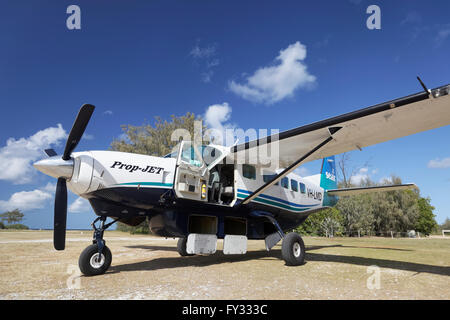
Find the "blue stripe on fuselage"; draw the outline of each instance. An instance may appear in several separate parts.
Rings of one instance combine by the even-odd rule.
[[[303,208],[309,208],[314,206],[318,206],[320,204],[303,205],[291,202],[290,202],[286,200],[271,196],[263,194],[261,194],[257,197],[265,198],[271,200],[277,201],[294,207]],[[252,192],[242,189],[238,189],[238,192],[248,194],[250,195]]]

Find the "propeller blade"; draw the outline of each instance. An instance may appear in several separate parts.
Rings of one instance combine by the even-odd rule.
[[[65,148],[62,158],[64,160],[69,160],[72,152],[78,144],[82,137],[88,123],[95,108],[93,105],[88,104],[84,104],[81,108],[73,125],[68,137]]]
[[[66,182],[65,178],[58,178],[57,183],[55,198],[54,215],[54,248],[57,250],[64,250],[65,246],[66,225],[67,213],[67,189]]]

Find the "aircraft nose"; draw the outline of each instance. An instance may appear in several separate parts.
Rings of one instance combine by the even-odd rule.
[[[60,177],[68,179],[72,177],[74,165],[73,159],[64,160],[60,157],[53,157],[41,160],[34,163],[33,166],[38,170],[47,175],[51,176],[55,178],[60,178]]]

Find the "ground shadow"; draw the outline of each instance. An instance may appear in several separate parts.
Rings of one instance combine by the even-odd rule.
[[[143,249],[153,251],[177,251],[177,248],[172,246],[163,246],[145,245],[134,245],[132,246],[126,246],[126,248],[135,249]]]
[[[336,245],[325,245],[319,246],[321,245],[313,246],[308,246],[304,249],[307,251],[312,250],[317,250],[325,248],[332,248],[336,247],[341,248],[358,248],[367,249],[384,250],[403,251],[407,252],[408,251],[413,251],[415,250],[407,249],[394,248],[384,247],[378,247],[358,246],[354,246],[338,244],[334,244]]]
[[[179,256],[175,257],[170,257],[158,258],[148,261],[112,266],[109,269],[108,273],[113,273],[131,271],[147,271],[195,266],[196,267],[203,267],[216,264],[240,262],[244,261],[260,259],[280,259],[281,255],[281,250],[272,250],[270,251],[254,251],[248,252],[244,255],[226,255],[221,252],[217,252],[213,255],[197,256],[183,257]]]
[[[146,271],[187,267],[202,267],[219,264],[239,262],[260,259],[281,259],[281,249],[273,249],[268,252],[263,250],[259,251],[251,251],[244,255],[225,255],[219,251],[212,255],[202,256],[180,257],[168,257],[158,258],[148,261],[112,266],[107,273],[117,273],[131,271]],[[409,262],[361,257],[329,254],[325,254],[308,252],[306,255],[306,262],[311,261],[331,262],[365,266],[370,266],[375,265],[382,268],[388,268],[419,273],[426,273],[450,276],[450,267],[442,266],[438,266]],[[134,247],[152,250],[157,250],[176,251],[176,248],[157,246],[136,246]],[[342,247],[341,245],[332,245],[330,246],[309,246],[304,250],[309,251],[323,248]],[[373,249],[383,249],[381,248],[370,248]]]
[[[360,257],[354,256],[347,256],[328,254],[313,253],[309,253],[305,256],[307,261],[333,262],[350,264],[364,266],[370,266],[375,265],[382,268],[388,268],[406,271],[410,271],[418,273],[428,273],[433,274],[450,276],[450,267],[444,266],[438,266],[416,263],[400,261],[371,258]]]

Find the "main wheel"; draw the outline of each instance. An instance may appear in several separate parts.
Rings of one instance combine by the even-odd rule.
[[[304,263],[305,255],[305,248],[304,243],[300,235],[296,233],[289,233],[283,238],[282,247],[282,257],[286,264],[286,265],[295,266],[300,265]]]
[[[186,250],[187,240],[187,238],[179,238],[177,245],[177,250],[181,257],[182,256],[193,256],[193,254],[188,254]]]
[[[98,248],[96,244],[92,244],[85,249],[81,254],[79,258],[79,267],[81,271],[84,275],[89,276],[104,274],[111,264],[112,260],[112,256],[111,252],[107,246],[104,247],[101,255],[99,258]]]

